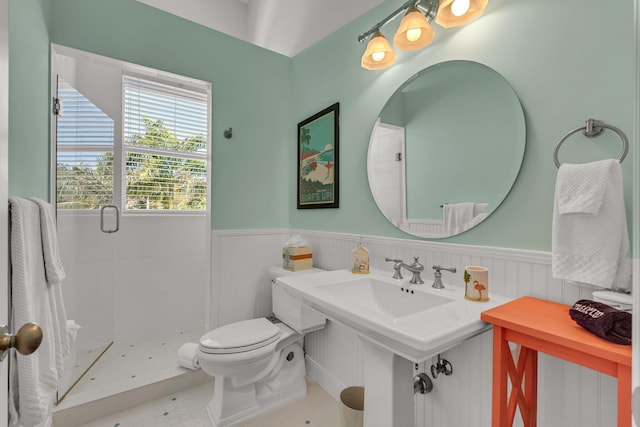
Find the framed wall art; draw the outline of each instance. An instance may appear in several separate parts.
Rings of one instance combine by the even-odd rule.
[[[303,121],[298,124],[298,133],[297,204],[297,209],[330,208],[339,208],[339,162],[338,158],[339,136],[339,103],[336,103]]]

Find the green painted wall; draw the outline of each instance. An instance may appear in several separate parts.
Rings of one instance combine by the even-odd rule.
[[[397,0],[387,0],[375,9],[293,58],[293,122],[300,121],[337,101],[341,103],[340,144],[340,209],[297,211],[295,181],[290,181],[291,226],[295,228],[412,238],[393,227],[379,212],[369,190],[366,166],[367,149],[372,128],[377,116],[389,97],[405,80],[425,67],[448,60],[464,59],[483,63],[502,74],[513,87],[523,105],[527,128],[527,145],[522,169],[512,191],[500,207],[479,226],[458,236],[443,241],[550,251],[553,196],[556,174],[552,156],[557,141],[570,130],[583,125],[588,118],[597,118],[622,128],[628,135],[634,149],[638,149],[633,127],[635,62],[634,7],[631,1],[612,2],[604,9],[597,0],[521,0],[517,1],[491,0],[482,18],[464,27],[448,29],[435,26],[436,34],[433,44],[419,51],[398,53],[398,60],[393,67],[380,71],[368,71],[360,67],[360,58],[365,47],[355,39],[402,3]],[[616,135],[609,132],[594,140],[576,137],[562,147],[561,160],[574,162],[618,156],[622,147]],[[632,165],[630,160],[623,163],[628,219],[631,223],[632,191]],[[382,29],[388,39],[392,38],[399,20]],[[295,165],[291,164],[291,175],[295,174]]]
[[[11,188],[13,194],[46,197],[49,187],[49,124],[48,119],[49,41],[59,44],[138,64],[212,82],[212,228],[217,229],[286,227],[288,223],[289,148],[296,126],[291,124],[290,95],[291,59],[155,9],[133,0],[56,0],[50,1],[12,0],[11,29],[12,73],[10,77],[11,91]],[[233,126],[233,139],[223,138],[223,130]]]
[[[290,125],[290,87],[291,63],[290,59],[131,0],[55,0],[52,10],[52,42],[147,66],[212,82],[212,227],[216,229],[288,227],[287,188],[291,176],[286,166],[289,162],[288,146],[294,127]],[[223,130],[233,126],[233,138],[229,140],[223,137]]]
[[[9,0],[9,7],[9,157],[9,196],[37,197],[49,201],[50,128],[49,123],[50,102],[49,89],[49,37],[51,8],[49,0]]]
[[[10,0],[10,194],[49,198],[49,41],[213,82],[213,182],[212,225],[214,229],[285,227],[411,238],[393,227],[381,216],[369,191],[366,168],[366,155],[372,125],[389,96],[409,77],[427,66],[457,58],[483,63],[501,73],[517,92],[526,115],[527,145],[523,166],[512,192],[494,214],[475,229],[445,241],[480,245],[549,250],[552,208],[556,171],[551,159],[555,144],[564,134],[594,116],[624,129],[636,150],[638,139],[633,130],[635,53],[634,42],[633,2],[613,2],[603,9],[596,0],[519,0],[492,0],[482,18],[465,27],[447,30],[437,26],[433,44],[418,52],[399,52],[397,64],[388,70],[373,72],[359,67],[363,47],[355,38],[398,6],[400,0],[389,0],[292,59],[253,46],[131,0]],[[295,124],[337,101],[341,103],[340,178],[340,209],[296,210]],[[577,137],[563,147],[560,160],[576,162],[618,155],[621,145],[609,132],[593,141]],[[623,163],[628,214],[631,219],[631,161]],[[234,127],[234,139],[222,138],[223,128]],[[383,30],[391,38],[395,29],[393,24]]]

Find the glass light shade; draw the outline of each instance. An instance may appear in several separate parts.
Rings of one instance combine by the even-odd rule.
[[[463,14],[457,17],[452,10],[453,4],[462,0],[443,0],[440,5],[436,19],[436,23],[445,28],[460,26],[464,25],[472,21],[481,15],[486,7],[488,0],[468,0],[469,4],[469,9]],[[460,13],[456,11],[458,4],[456,4],[453,8],[456,13]]]
[[[415,50],[420,49],[429,44],[432,40],[434,36],[434,31],[424,14],[418,10],[415,6],[411,6],[407,11],[399,26],[394,38],[394,45],[398,48],[404,50]]]
[[[389,43],[379,30],[369,42],[362,58],[361,66],[366,69],[371,70],[378,70],[386,68],[394,63],[397,55]]]

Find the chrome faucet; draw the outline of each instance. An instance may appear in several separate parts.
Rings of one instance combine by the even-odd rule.
[[[445,288],[441,280],[442,275],[441,270],[445,270],[450,272],[452,273],[456,273],[456,268],[449,268],[443,267],[439,265],[434,265],[432,267],[434,271],[434,275],[435,279],[433,284],[432,287],[437,289],[441,289]]]
[[[401,272],[401,268],[403,267],[409,271],[414,275],[409,282],[411,284],[421,284],[425,282],[420,278],[420,273],[424,270],[424,266],[418,262],[419,257],[414,257],[414,262],[409,265],[405,264],[401,259],[392,259],[387,257],[384,261],[390,262],[394,262],[394,272],[393,279],[403,279]]]

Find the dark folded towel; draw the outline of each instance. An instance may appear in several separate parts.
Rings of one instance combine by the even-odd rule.
[[[631,345],[632,315],[628,313],[599,302],[584,299],[578,301],[570,308],[569,312],[571,317],[576,323],[599,337],[618,344]]]

